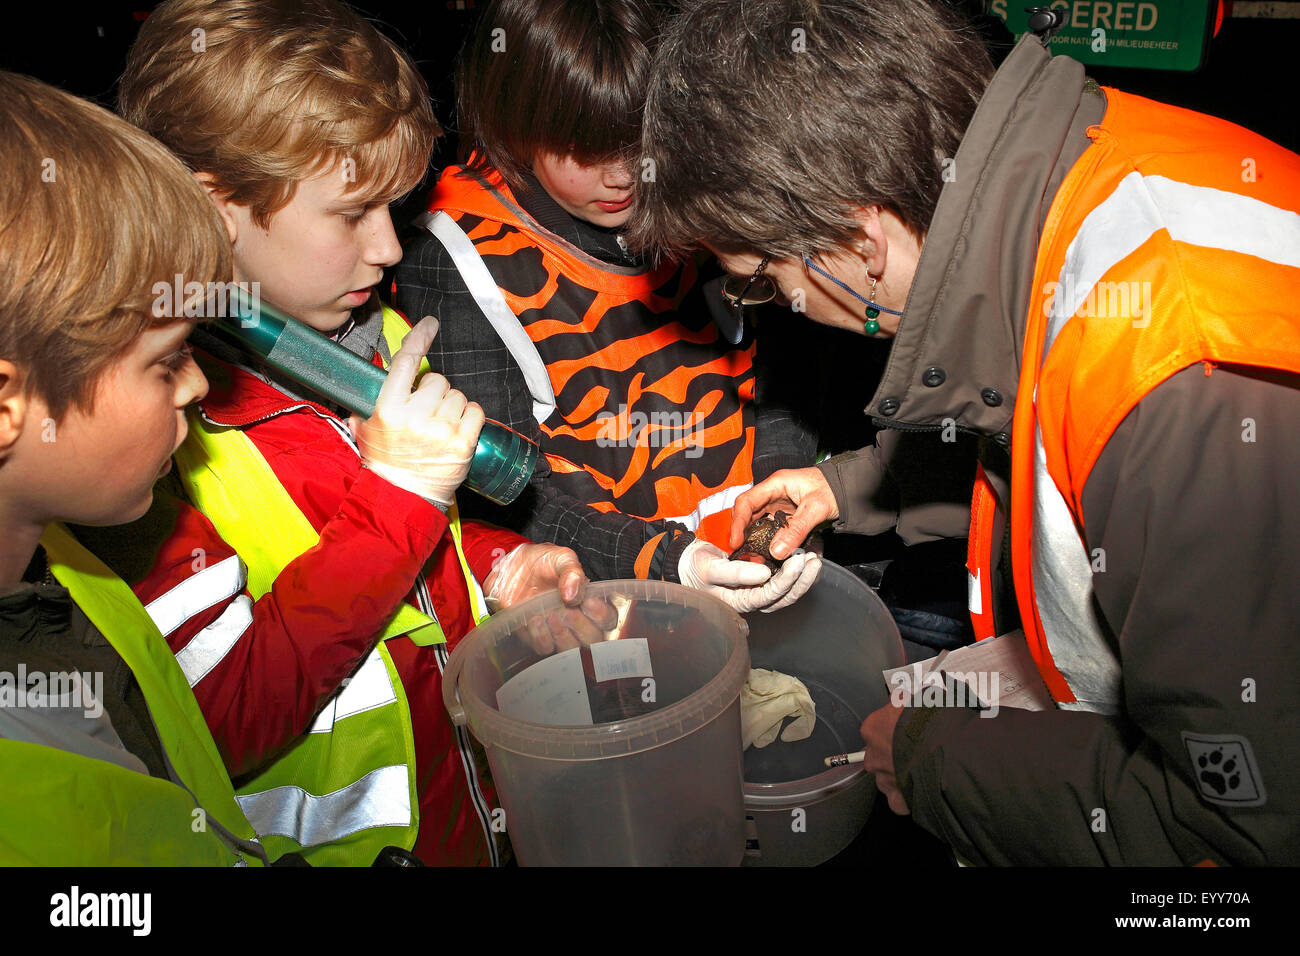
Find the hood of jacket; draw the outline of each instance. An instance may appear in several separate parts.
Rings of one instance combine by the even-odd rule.
[[[522,208],[499,172],[494,169],[482,174],[462,166],[451,166],[443,170],[425,208],[432,213],[444,209],[468,213],[475,216],[499,222],[518,222],[531,218]]]
[[[960,144],[925,240],[884,376],[866,412],[885,427],[940,427],[951,418],[959,428],[994,437],[1004,445],[1009,439],[1034,268],[1043,223],[1062,180],[1090,143],[1086,130],[1102,120],[1105,98],[1077,61],[1063,56],[1053,57],[1032,34],[1024,37],[993,77]]]

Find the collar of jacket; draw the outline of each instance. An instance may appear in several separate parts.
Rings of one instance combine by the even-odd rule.
[[[1032,33],[1022,40],[993,77],[962,140],[925,241],[884,376],[866,412],[884,427],[942,427],[949,418],[960,428],[992,436],[1005,443],[1010,430],[1034,267],[1043,222],[1061,181],[1089,144],[1085,130],[1102,119],[1106,101],[1078,62],[1064,56],[1052,57]]]
[[[201,366],[209,382],[209,393],[198,403],[203,415],[214,424],[225,427],[244,427],[281,413],[291,408],[305,405],[323,416],[336,417],[326,407],[316,402],[292,397],[244,368],[202,352]]]
[[[203,357],[203,369],[209,381],[209,393],[199,404],[203,414],[213,423],[225,427],[244,427],[292,408],[306,405],[319,412],[346,419],[346,410],[332,409],[321,401],[303,396],[307,388],[268,368],[255,365],[252,356],[219,339],[215,339],[199,352]],[[383,305],[373,293],[369,302],[355,310],[347,323],[332,337],[337,343],[360,357],[373,361],[377,352],[386,364],[391,358],[383,334]]]

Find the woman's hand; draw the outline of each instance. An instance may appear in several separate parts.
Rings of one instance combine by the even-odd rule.
[[[781,470],[741,495],[734,504],[730,538],[731,548],[738,548],[744,540],[745,530],[755,516],[774,511],[784,511],[791,514],[786,526],[774,536],[769,551],[774,559],[783,560],[808,537],[819,524],[839,517],[838,506],[829,485],[821,471],[815,468]]]
[[[863,769],[874,774],[877,787],[886,798],[891,810],[897,814],[906,815],[911,812],[897,783],[892,748],[894,732],[902,713],[902,709],[891,702],[869,714],[861,726],[860,732],[865,744],[864,751]]]

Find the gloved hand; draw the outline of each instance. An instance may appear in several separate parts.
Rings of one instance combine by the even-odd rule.
[[[617,626],[617,611],[604,599],[585,595],[588,580],[575,553],[571,549],[552,544],[529,543],[517,547],[499,560],[484,582],[489,605],[493,610],[509,608],[539,594],[558,588],[564,607],[530,617],[523,633],[524,640],[541,655],[603,640],[605,633]]]
[[[563,602],[570,606],[578,605],[588,580],[577,556],[571,549],[552,544],[527,543],[517,547],[496,561],[484,584],[490,606],[505,609],[543,592],[558,588]]]
[[[411,389],[418,367],[437,333],[438,321],[427,316],[408,333],[390,365],[388,376],[379,394],[373,414],[364,422],[354,415],[350,422],[365,466],[397,486],[421,496],[445,511],[451,504],[456,489],[465,478],[485,418],[482,408],[451,387],[443,375],[426,373],[415,390]]]
[[[741,614],[757,610],[769,612],[791,605],[810,589],[820,571],[821,557],[801,550],[791,554],[774,575],[765,565],[742,561],[731,561],[718,547],[696,538],[684,551],[679,562],[679,579],[684,585],[702,590],[722,600]]]

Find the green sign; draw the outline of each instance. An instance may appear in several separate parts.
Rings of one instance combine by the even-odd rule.
[[[1069,0],[1054,0],[1049,6],[1069,10],[1067,24],[1049,41],[1053,54],[1065,54],[1082,62],[1102,66],[1188,71],[1197,69],[1203,61],[1216,11],[1216,0]],[[1026,0],[990,0],[990,12],[1001,18],[1017,39],[1027,31],[1030,14],[1024,8],[1036,5]]]

